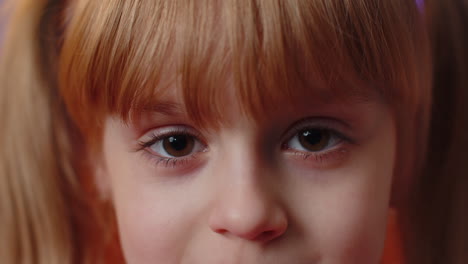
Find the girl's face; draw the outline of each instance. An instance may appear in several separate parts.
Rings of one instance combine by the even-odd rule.
[[[376,96],[350,97],[342,100],[318,97],[300,99],[291,106],[278,104],[277,110],[266,113],[260,122],[244,115],[233,96],[225,99],[221,126],[199,127],[187,116],[181,95],[174,88],[174,93],[159,99],[152,110],[142,114],[127,124],[110,116],[105,123],[103,151],[104,163],[97,175],[104,189],[108,190],[115,207],[123,250],[128,263],[248,264],[275,263],[281,264],[348,263],[378,263],[383,245],[395,155],[395,125],[388,106]]]

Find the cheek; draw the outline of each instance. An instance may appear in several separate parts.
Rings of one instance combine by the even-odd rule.
[[[375,263],[381,254],[384,240],[387,214],[386,198],[382,196],[378,197],[366,195],[366,192],[360,193],[350,190],[341,190],[341,200],[338,195],[334,200],[331,198],[327,208],[320,209],[324,213],[316,218],[317,224],[316,230],[320,230],[324,247],[321,251],[325,255],[334,260],[332,263]]]
[[[374,189],[372,185],[361,182],[350,182],[339,187],[335,186],[331,189],[315,190],[315,193],[305,198],[311,202],[305,207],[297,208],[297,215],[301,215],[301,220],[307,243],[317,248],[321,255],[331,263],[376,263],[382,251],[385,234],[388,208],[388,198],[389,188],[382,188]]]
[[[183,195],[183,190],[167,194],[163,189],[154,187],[159,183],[139,182],[135,180],[132,182],[115,182],[112,186],[114,193],[114,204],[117,217],[119,232],[125,257],[128,263],[152,263],[156,260],[160,263],[178,263],[177,259],[184,248],[187,237],[191,236],[192,228],[196,219],[196,215],[192,213],[189,204],[180,199]],[[122,178],[128,177],[121,175],[123,171],[117,172],[111,177],[115,178],[122,176]]]
[[[116,209],[118,221],[119,232],[126,259],[128,263],[151,263],[157,260],[163,263],[177,263],[177,257],[183,246],[180,238],[183,233],[190,233],[182,219],[178,219],[179,213],[170,213],[165,206],[157,204],[150,204],[142,199],[136,198],[132,199],[127,199],[124,204],[117,201]]]
[[[123,147],[111,141],[113,135],[108,133],[109,144],[104,145],[104,153],[106,160],[106,178],[112,194],[112,200],[115,209],[121,243],[127,263],[136,263],[140,264],[149,263],[178,263],[179,254],[184,246],[183,241],[187,241],[186,236],[190,236],[191,228],[195,217],[189,212],[194,209],[182,199],[187,192],[183,187],[176,191],[172,188],[170,194],[164,187],[164,182],[157,181],[147,168],[141,166],[141,157],[132,153],[122,151]],[[189,215],[193,217],[184,217]]]
[[[296,214],[301,215],[300,219],[310,245],[318,245],[322,256],[330,263],[378,263],[383,248],[389,205],[390,193],[395,155],[393,134],[390,128],[381,140],[373,142],[362,148],[353,156],[348,165],[336,170],[319,175],[320,181],[304,182],[293,187],[297,193],[307,194],[302,196],[294,195],[295,199],[288,203],[296,205]]]

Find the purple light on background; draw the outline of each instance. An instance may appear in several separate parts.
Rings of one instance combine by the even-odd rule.
[[[416,3],[420,10],[422,11],[424,6],[424,0],[416,0]]]

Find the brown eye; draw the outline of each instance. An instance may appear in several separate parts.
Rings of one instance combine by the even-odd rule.
[[[203,136],[194,129],[181,125],[179,126],[168,126],[149,131],[146,135],[139,139],[139,143],[143,149],[163,161],[180,161],[190,157],[193,157],[197,154],[208,150],[208,146],[200,140]]]
[[[299,132],[297,136],[300,144],[305,150],[313,152],[316,152],[324,150],[329,144],[331,138],[330,131],[329,131],[322,129],[307,129]]]
[[[169,156],[176,157],[181,157],[189,155],[193,152],[195,145],[195,140],[193,136],[180,134],[181,135],[175,135],[169,136],[163,139],[162,140],[162,146],[164,150]]]

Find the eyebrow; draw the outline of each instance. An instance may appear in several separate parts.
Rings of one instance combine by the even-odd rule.
[[[380,104],[385,104],[389,102],[387,100],[389,95],[383,85],[378,83],[372,82],[362,83],[363,87],[359,86],[359,89],[355,86],[348,86],[348,90],[338,91],[334,91],[329,94],[332,98],[333,97],[353,103],[370,103],[374,102]]]
[[[317,105],[325,106],[330,105],[354,104],[366,104],[374,102],[380,104],[386,104],[385,96],[383,94],[382,90],[380,90],[376,84],[364,84],[370,86],[365,88],[354,88],[350,85],[349,89],[344,88],[344,90],[335,90],[325,89],[320,91],[320,89],[311,89],[313,93],[318,92],[319,98]],[[175,101],[170,98],[164,98],[166,99],[150,100],[143,104],[139,109],[134,112],[136,114],[140,113],[153,114],[169,117],[176,117],[187,116],[188,113],[183,102]],[[293,103],[292,107],[295,108]]]
[[[179,103],[170,102],[166,101],[157,101],[159,102],[154,102],[149,105],[144,106],[141,111],[142,112],[158,113],[169,116],[176,115],[181,115],[185,113],[185,111],[184,111]]]

